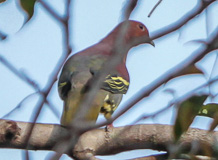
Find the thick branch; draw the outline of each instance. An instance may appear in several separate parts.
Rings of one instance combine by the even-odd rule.
[[[173,143],[172,130],[172,126],[166,125],[156,125],[138,125],[115,128],[112,128],[108,133],[103,129],[98,129],[89,131],[85,133],[80,137],[78,142],[75,146],[74,150],[69,155],[73,155],[79,159],[87,159],[87,156],[94,155],[105,155],[119,153],[119,152],[137,149],[152,149],[156,150],[167,151]],[[55,150],[53,148],[56,144],[61,142],[62,138],[68,134],[67,130],[59,125],[51,124],[39,124],[39,123],[35,125],[29,141],[28,150]],[[10,121],[6,120],[0,120],[0,147],[5,148],[10,148],[25,149],[25,140],[28,133],[28,128],[32,123]],[[207,131],[198,129],[190,129],[182,138],[180,145],[185,152],[189,151],[193,142],[194,141],[199,143],[199,147],[196,153],[201,154],[207,154],[203,150],[206,146],[212,156],[216,154],[213,145],[217,142],[218,138],[218,132],[207,133]]]

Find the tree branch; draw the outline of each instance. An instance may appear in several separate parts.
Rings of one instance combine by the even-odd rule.
[[[154,11],[162,1],[163,0],[159,0],[155,6],[153,8],[148,15],[148,17],[150,17]]]
[[[161,30],[156,31],[152,37],[153,40],[156,39],[160,38],[173,32],[178,30],[179,29],[187,23],[198,15],[202,13],[203,10],[204,12],[204,8],[205,9],[210,5],[216,1],[217,0],[201,0],[196,6],[180,18],[180,19],[173,23],[160,29]],[[199,4],[200,2],[200,6]]]
[[[70,23],[69,24],[70,18],[70,8],[71,8],[70,4],[71,0],[67,0],[67,4],[66,6],[67,8],[65,12],[66,12],[66,17],[63,24],[64,29],[63,32],[63,44],[64,48],[62,56],[56,65],[51,74],[49,78],[46,86],[41,94],[42,95],[40,101],[39,99],[38,104],[36,107],[36,111],[33,112],[31,118],[32,116],[32,120],[31,121],[33,122],[28,129],[29,134],[27,134],[26,139],[26,148],[28,148],[29,143],[32,132],[35,127],[34,125],[38,118],[38,117],[40,114],[44,104],[45,103],[47,102],[47,98],[53,86],[57,79],[58,74],[60,71],[69,54],[71,53],[72,49],[71,49],[69,33]]]
[[[14,66],[6,59],[1,55],[0,56],[0,62],[6,67],[13,73],[22,80],[32,87],[37,91],[40,91],[40,89],[37,83],[33,80],[26,74],[23,72],[19,72],[21,71],[17,70],[15,66]]]
[[[138,0],[130,0],[132,1],[127,1],[123,9],[123,20],[128,20],[129,19],[132,12],[135,8],[137,6]]]
[[[152,149],[162,151],[168,151],[170,147],[174,146],[172,133],[173,127],[168,125],[150,124],[148,125],[138,125],[121,127],[117,128],[112,128],[108,133],[103,129],[97,129],[89,131],[83,134],[79,139],[73,150],[71,150],[71,153],[66,153],[70,156],[74,156],[80,159],[86,159],[91,156],[100,155],[106,155],[119,153],[125,151],[136,149]],[[63,137],[69,137],[69,132],[64,128],[59,125],[51,124],[44,124],[36,123],[35,125],[29,141],[28,150],[55,150],[54,147],[59,142],[59,148],[64,140]],[[25,140],[29,133],[28,128],[32,126],[31,123],[23,122],[19,122],[4,120],[0,120],[0,148],[9,148],[26,149],[26,142]],[[218,140],[218,132],[213,132],[209,133],[208,131],[199,129],[195,129],[191,128],[183,137],[178,145],[182,152],[189,152],[192,147],[193,142],[197,142],[201,147],[198,147],[196,153],[204,155],[214,156],[218,153],[213,146]],[[210,152],[210,153],[204,151],[205,145]]]
[[[7,38],[7,35],[1,31],[0,32],[0,40],[3,40]]]
[[[58,12],[53,11],[55,10],[50,7],[52,6],[50,6],[45,2],[42,0],[38,0],[39,4],[40,2],[41,4],[52,17],[56,20],[63,24],[65,23],[64,19],[60,17],[57,13]]]
[[[149,156],[141,157],[130,159],[127,160],[166,160],[168,158],[168,154],[164,153],[164,154],[153,155]]]

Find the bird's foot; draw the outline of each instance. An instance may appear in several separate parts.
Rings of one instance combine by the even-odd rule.
[[[114,128],[114,127],[112,123],[108,125],[106,125],[105,130],[106,132],[110,132],[111,129]]]

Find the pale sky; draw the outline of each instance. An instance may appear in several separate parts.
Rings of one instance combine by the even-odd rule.
[[[25,15],[23,11],[15,4],[15,0],[8,0],[7,2],[0,4],[0,30],[10,35],[5,41],[0,41],[0,55],[3,56],[18,69],[26,73],[40,85],[40,87],[44,87],[52,70],[60,57],[62,53],[62,34],[60,25],[49,15],[40,4],[36,4],[34,16],[23,29],[19,31],[24,21]],[[130,74],[131,84],[128,92],[124,97],[122,102],[118,110],[122,108],[127,100],[143,87],[147,85],[187,57],[201,45],[187,42],[198,39],[204,39],[207,37],[205,21],[205,14],[201,14],[196,20],[187,24],[178,31],[155,41],[155,48],[149,45],[142,45],[130,51],[127,61],[127,66]],[[73,47],[73,54],[96,43],[109,33],[121,20],[122,10],[125,0],[82,0],[75,1],[72,9],[71,28],[71,43]],[[174,80],[163,87],[158,88],[150,97],[143,100],[121,118],[114,122],[114,126],[122,126],[130,124],[140,115],[154,112],[164,107],[172,99],[172,95],[164,92],[165,89],[174,89],[177,96],[181,95],[205,82],[205,78],[199,74],[192,76],[186,76],[177,80]],[[174,22],[195,6],[198,0],[187,1],[181,0],[163,0],[161,4],[157,8],[150,18],[146,17],[158,0],[150,1],[146,0],[141,2],[133,13],[130,19],[140,21],[146,25],[151,34],[163,27]],[[18,78],[0,63],[0,73],[2,77],[0,81],[0,108],[1,106],[0,118],[12,109],[26,96],[34,92],[34,90],[24,82]],[[22,108],[10,115],[7,119],[23,121],[29,121],[35,106],[37,105],[38,96],[33,96],[22,105]],[[142,121],[139,123],[150,123],[173,124],[173,118],[175,114],[172,109],[154,119]],[[205,59],[197,65],[207,73],[207,79],[211,72],[217,52],[214,52],[207,55]],[[216,4],[209,8],[209,15],[210,19],[209,30],[210,34],[218,27],[218,1]],[[59,123],[60,120],[45,106],[39,118],[38,122],[45,123]],[[1,149],[0,154],[2,159],[22,159],[21,150]],[[61,116],[62,108],[62,102],[58,95],[56,82],[49,97]],[[136,155],[152,154],[153,152],[145,150],[143,151],[134,151],[130,153],[123,153],[118,155],[115,159],[121,159],[132,158]],[[197,117],[192,127],[206,128],[211,121],[211,119],[203,117]],[[33,160],[49,158],[48,152],[42,151],[31,151],[31,157]],[[49,2],[52,6],[59,14],[63,14],[64,6],[63,1],[54,0]],[[217,68],[212,74],[212,78],[218,75]],[[214,94],[218,92],[218,87],[214,85],[213,90]],[[63,156],[62,159],[67,160],[68,156]],[[218,97],[213,101],[218,103]],[[103,120],[101,115],[99,121]],[[218,61],[215,65],[218,67]],[[112,159],[109,155],[108,159]]]

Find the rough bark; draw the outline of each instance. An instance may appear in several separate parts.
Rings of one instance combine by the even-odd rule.
[[[118,153],[124,151],[132,150],[137,149],[152,149],[160,151],[166,151],[170,152],[176,148],[183,152],[188,152],[193,149],[193,146],[195,146],[195,154],[199,154],[211,156],[217,156],[217,154],[214,146],[217,145],[218,139],[218,132],[209,132],[205,130],[191,128],[182,138],[178,145],[173,144],[172,127],[168,125],[150,124],[146,124],[142,125],[137,125],[114,128],[112,128],[107,132],[103,129],[97,129],[89,131],[81,135],[78,141],[71,153],[66,153],[79,159],[90,159],[97,155],[106,155]],[[29,145],[26,145],[26,137],[28,137],[28,128],[33,124],[26,122],[20,122],[5,120],[0,120],[0,148],[12,148],[34,150],[54,150],[64,137],[66,141],[66,138],[69,132],[68,130],[56,124],[43,124],[39,123],[35,124],[32,134],[29,141]]]

